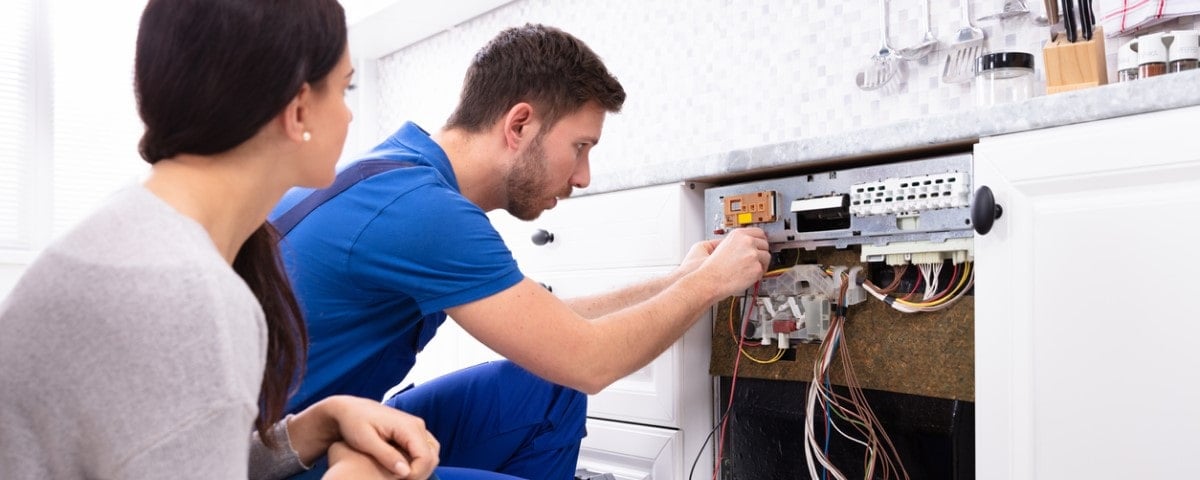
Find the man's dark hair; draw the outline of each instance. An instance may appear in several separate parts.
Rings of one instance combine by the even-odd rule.
[[[608,112],[619,112],[625,99],[623,87],[609,72],[599,57],[579,39],[557,28],[534,24],[503,30],[477,53],[467,71],[458,107],[448,119],[446,128],[456,128],[475,133],[481,132],[500,119],[514,105],[523,101],[531,104],[539,114],[547,130],[564,116],[576,111],[589,101],[595,101]]]

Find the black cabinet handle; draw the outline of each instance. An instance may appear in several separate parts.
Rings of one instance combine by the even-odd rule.
[[[531,238],[532,242],[536,245],[540,246],[554,241],[554,234],[547,231],[543,229],[539,229],[534,232]]]
[[[985,185],[976,190],[972,207],[971,218],[975,231],[981,235],[986,235],[992,228],[995,220],[1001,218],[1003,213],[1003,209],[1001,205],[995,203],[995,199],[991,189]]]

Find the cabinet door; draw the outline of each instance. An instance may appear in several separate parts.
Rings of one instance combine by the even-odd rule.
[[[681,418],[686,408],[707,418],[712,407],[707,395],[710,389],[707,364],[710,348],[709,337],[710,327],[706,316],[695,323],[683,339],[675,343],[645,367],[615,382],[589,399],[588,416],[677,428],[686,427]],[[667,274],[671,268],[652,267],[639,269],[598,270],[573,273],[560,272],[540,275],[535,279],[552,287],[556,295],[565,299],[610,291],[623,286]]]
[[[1196,270],[1194,226],[1200,207],[1200,156],[1194,144],[1177,141],[1195,134],[1200,106],[1157,113],[985,139],[975,147],[975,186],[989,186],[1004,211],[990,233],[977,237],[976,328],[977,474],[980,479],[1145,478],[1185,478],[1195,475],[1194,447],[1200,435],[1200,392],[1195,377],[1200,368],[1200,332],[1188,275]]]
[[[617,480],[669,480],[681,478],[682,454],[678,440],[679,432],[673,430],[594,419],[587,419],[587,434],[582,443],[577,467],[599,473],[611,473]]]
[[[575,271],[586,269],[677,265],[694,242],[702,237],[702,193],[682,184],[671,184],[567,199],[532,222],[519,221],[502,210],[493,211],[489,216],[524,272]],[[539,229],[555,235],[553,241],[538,246],[531,241],[531,235]]]

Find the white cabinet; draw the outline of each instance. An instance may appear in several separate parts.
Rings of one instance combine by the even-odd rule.
[[[989,186],[1004,211],[989,234],[976,236],[976,469],[980,479],[1062,479],[1190,478],[1195,473],[1195,440],[1200,437],[1200,386],[1195,378],[1200,368],[1200,329],[1189,275],[1197,271],[1195,224],[1200,208],[1200,155],[1195,144],[1200,107],[1187,108],[984,139],[975,147],[975,186]]]
[[[681,431],[589,418],[587,422],[588,435],[582,442],[578,467],[592,472],[612,474],[618,480],[666,480],[687,478],[677,475],[677,466],[684,457],[680,439]]]

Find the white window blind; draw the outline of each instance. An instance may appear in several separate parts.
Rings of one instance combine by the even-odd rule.
[[[130,0],[97,2],[90,0],[57,0],[51,3],[54,78],[53,135],[53,234],[61,234],[97,207],[113,192],[136,181],[149,167],[138,155],[137,147],[143,128],[137,115],[133,86],[133,65],[138,24],[145,0]]]
[[[34,105],[32,92],[34,85],[34,0],[11,0],[4,5],[4,15],[0,15],[0,249],[20,249],[29,247],[30,219],[23,212],[31,193],[28,189],[32,185],[30,160],[33,155],[33,128]]]

